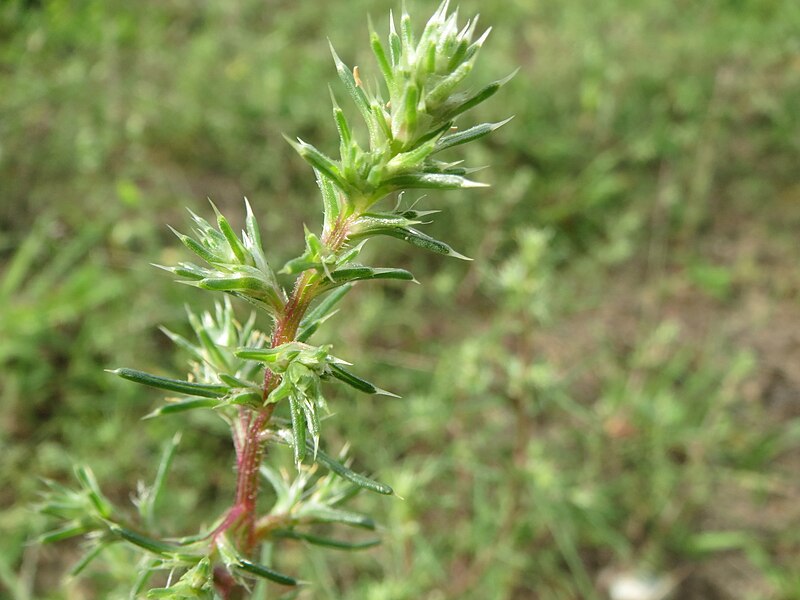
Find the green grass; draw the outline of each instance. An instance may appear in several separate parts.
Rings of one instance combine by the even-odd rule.
[[[800,200],[796,173],[800,148],[800,65],[797,60],[800,7],[790,0],[678,3],[575,0],[561,3],[462,4],[466,13],[480,8],[494,33],[478,78],[522,69],[500,98],[503,109],[478,115],[493,120],[514,112],[515,120],[467,160],[488,165],[493,188],[476,199],[431,197],[422,201],[447,213],[430,231],[477,261],[455,265],[381,242],[426,285],[359,293],[346,301],[360,319],[330,329],[339,343],[371,350],[369,357],[347,356],[358,364],[377,363],[366,377],[403,396],[402,400],[331,397],[330,440],[352,439],[361,468],[379,473],[405,500],[362,499],[385,527],[384,545],[351,558],[276,549],[276,561],[314,583],[312,598],[603,598],[602,582],[627,569],[674,575],[680,598],[799,599],[798,443],[797,302],[800,284],[795,262]],[[317,211],[316,191],[281,132],[321,140],[320,149],[332,151],[327,97],[317,95],[320,82],[334,82],[325,36],[349,63],[368,64],[364,41],[351,35],[392,3],[196,3],[168,2],[9,2],[0,7],[0,440],[0,591],[0,598],[117,598],[131,565],[123,551],[76,583],[59,580],[79,554],[70,544],[39,549],[25,543],[45,525],[30,510],[43,476],[68,481],[73,461],[91,463],[112,499],[124,505],[136,479],[151,480],[158,442],[175,428],[169,418],[139,423],[158,398],[113,380],[103,368],[181,365],[155,327],[182,328],[181,304],[199,299],[147,266],[182,256],[161,222],[181,223],[183,205],[202,212],[208,195],[235,220],[245,194],[260,213],[266,244],[283,259],[301,251],[290,243]],[[231,501],[230,443],[213,421],[198,418],[185,434],[169,479],[176,534],[214,516]]]

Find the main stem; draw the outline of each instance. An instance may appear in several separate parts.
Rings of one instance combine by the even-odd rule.
[[[239,534],[239,549],[249,555],[258,541],[255,529],[256,509],[259,487],[259,470],[265,451],[265,444],[262,435],[271,418],[275,405],[266,403],[267,398],[280,382],[280,378],[266,368],[263,387],[264,407],[257,410],[241,409],[239,426],[244,438],[237,445],[237,481],[235,502],[224,521],[217,529],[217,534],[233,527]],[[298,277],[290,297],[276,321],[271,340],[271,347],[276,347],[294,340],[301,321],[317,292],[317,282],[312,280],[315,272],[307,270]],[[323,238],[323,243],[334,253],[339,251],[346,242],[350,219],[340,219],[336,224]]]

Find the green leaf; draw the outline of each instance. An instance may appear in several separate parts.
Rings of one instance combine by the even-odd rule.
[[[111,532],[126,541],[151,553],[156,555],[180,560],[193,561],[197,559],[197,555],[182,552],[180,547],[168,543],[163,541],[154,539],[131,530],[116,524],[112,524],[108,527]]]
[[[362,488],[385,495],[391,495],[394,493],[391,487],[360,474],[353,471],[340,462],[333,458],[322,450],[318,448],[315,462],[321,464],[339,476]]]
[[[402,43],[399,36],[396,31],[393,14],[390,8],[389,26],[390,25],[389,43],[390,55],[393,66],[398,66],[402,53]]]
[[[259,226],[250,204],[247,198],[245,198],[246,213],[245,222],[245,226],[247,234],[254,246],[260,250],[263,249]]]
[[[494,131],[509,122],[514,117],[511,117],[503,121],[494,123],[484,123],[465,130],[441,137],[436,144],[435,152],[438,152],[454,146],[470,142],[480,138]]]
[[[239,558],[237,567],[248,574],[257,576],[285,586],[297,586],[300,582],[294,578],[280,573],[260,564],[252,562],[243,558]]]
[[[228,391],[228,387],[223,385],[204,384],[166,378],[157,376],[136,370],[124,368],[113,370],[107,371],[125,379],[148,386],[192,396],[208,398],[222,398]]]
[[[225,354],[212,337],[207,324],[209,325],[210,315],[206,314],[202,319],[191,311],[187,305],[186,310],[189,322],[205,352],[204,361],[210,362],[217,368],[230,369],[229,355]]]
[[[75,467],[74,471],[77,478],[83,487],[88,493],[89,499],[98,513],[102,518],[107,519],[111,517],[113,513],[113,506],[103,494],[93,472],[90,468],[81,465]]]
[[[387,168],[390,173],[395,173],[415,168],[419,165],[431,154],[436,150],[436,143],[433,139],[427,142],[419,144],[414,148],[406,152],[400,153],[393,157],[387,164]]]
[[[392,69],[383,46],[370,18],[368,18],[368,24],[370,36],[370,44],[386,83],[390,91],[394,88],[394,77]]]
[[[138,571],[139,569],[139,574],[132,587],[129,596],[129,600],[137,600],[145,589],[149,581],[157,570],[161,563],[159,559],[154,559],[149,561],[142,560],[137,566]]]
[[[396,238],[404,241],[412,245],[440,254],[468,261],[473,260],[456,251],[449,245],[411,227],[388,227],[384,228],[378,228],[367,232],[363,235],[384,235]]]
[[[498,90],[515,76],[519,69],[517,69],[505,78],[496,81],[489,84],[471,96],[465,97],[453,98],[444,105],[444,114],[439,117],[441,120],[448,121],[483,102],[495,94]]]
[[[380,538],[357,542],[353,542],[331,539],[305,533],[301,533],[293,530],[278,530],[273,533],[277,537],[307,542],[314,545],[335,549],[346,550],[350,551],[367,549],[379,545],[381,542]]]
[[[78,523],[74,522],[58,529],[41,534],[37,539],[38,544],[48,544],[83,535],[96,528],[91,525],[86,523]]]
[[[199,280],[211,275],[216,272],[190,263],[181,262],[176,266],[171,267],[153,263],[150,264],[155,267],[185,278],[193,280]]]
[[[415,44],[411,24],[411,18],[407,11],[404,8],[400,20],[400,33],[403,51],[407,56],[413,53]]]
[[[293,432],[293,449],[295,465],[298,469],[306,454],[306,421],[301,399],[294,393],[290,393],[289,396],[291,423]]]
[[[410,83],[406,87],[403,99],[403,111],[401,116],[393,125],[394,136],[399,140],[403,142],[407,142],[411,140],[416,133],[418,117],[419,90],[416,84]]]
[[[332,313],[333,309],[352,288],[352,284],[345,284],[330,292],[322,301],[309,311],[301,321],[296,339],[301,342],[306,342],[309,337],[314,333],[319,325]]]
[[[179,232],[170,226],[168,226],[169,228],[189,250],[193,252],[208,263],[217,264],[221,262],[222,258],[192,238]]]
[[[358,390],[364,393],[374,395],[385,395],[400,398],[397,395],[377,387],[373,384],[356,376],[340,366],[335,364],[329,365],[331,375]]]
[[[338,193],[331,180],[319,171],[315,170],[316,181],[321,193],[323,201],[324,217],[324,230],[327,232],[332,230],[340,215],[340,210]]]
[[[304,512],[304,516],[312,518],[315,522],[324,523],[337,523],[372,530],[376,529],[376,524],[372,518],[360,514],[324,506],[316,506]]]
[[[300,156],[314,168],[322,173],[327,177],[341,189],[346,192],[350,187],[342,175],[340,167],[338,163],[324,154],[312,145],[305,142],[299,138],[295,141],[285,136],[284,137]]]
[[[177,448],[181,439],[181,433],[179,432],[174,434],[172,438],[166,442],[163,446],[161,458],[153,484],[143,496],[138,508],[142,518],[149,528],[155,528],[155,508],[163,489],[167,474],[170,468]],[[209,400],[201,400],[201,402],[206,402]]]
[[[352,72],[343,62],[339,57],[331,43],[329,43],[331,53],[334,60],[337,72],[347,91],[355,103],[357,107],[368,127],[371,145],[374,147],[377,143],[377,132],[370,108],[370,102],[364,90],[358,85]]]
[[[282,303],[276,291],[269,283],[258,277],[252,276],[230,275],[231,276],[207,278],[197,281],[186,282],[187,284],[204,289],[215,291],[236,292],[254,296],[257,298],[265,300],[278,311],[282,307]]]
[[[241,264],[248,264],[248,258],[246,250],[238,238],[227,220],[219,211],[212,201],[211,205],[216,215],[219,229],[224,236],[237,261]]]
[[[464,62],[458,66],[455,70],[425,95],[426,107],[433,110],[447,100],[451,95],[456,86],[467,77],[472,70],[473,66],[472,62]]]
[[[414,174],[406,174],[393,177],[384,183],[387,188],[396,190],[403,189],[450,189],[473,188],[487,187],[489,185],[469,180],[459,175],[434,173],[416,173]]]
[[[97,543],[88,550],[86,554],[73,565],[69,572],[70,577],[76,577],[87,568],[94,559],[107,548],[109,544],[105,543]]]
[[[194,344],[184,337],[160,325],[159,330],[171,340],[175,345],[189,353],[195,360],[203,361],[204,359],[201,350]]]
[[[408,270],[393,268],[376,268],[357,265],[351,265],[342,267],[331,273],[331,278],[335,285],[348,282],[368,280],[387,279],[411,281],[415,281],[413,276]]]
[[[221,404],[217,398],[193,398],[182,401],[171,403],[161,406],[145,416],[144,419],[149,419],[162,416],[175,414],[201,408],[213,408]]]

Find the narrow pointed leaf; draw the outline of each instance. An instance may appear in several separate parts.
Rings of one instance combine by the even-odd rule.
[[[257,221],[250,204],[247,198],[245,198],[246,213],[245,222],[246,231],[254,246],[260,249],[263,247],[262,244],[261,236]]]
[[[380,69],[387,85],[390,91],[393,89],[394,81],[394,77],[393,72],[384,48],[377,33],[374,28],[370,18],[369,22],[370,38],[370,43]]]
[[[224,236],[231,250],[239,263],[243,264],[247,264],[247,252],[230,225],[227,219],[223,216],[212,202],[211,204],[216,216],[219,229]]]
[[[73,565],[69,572],[70,577],[76,577],[87,568],[90,564],[109,544],[98,543],[91,547],[84,556]]]
[[[37,539],[38,544],[46,544],[60,541],[74,537],[80,536],[94,529],[91,525],[80,523],[72,523],[58,529],[41,534]]]
[[[364,515],[347,511],[320,506],[309,511],[308,514],[315,522],[326,523],[338,523],[371,530],[375,529],[376,525],[373,519]]]
[[[444,136],[437,141],[435,151],[438,152],[454,146],[470,142],[480,138],[494,131],[509,122],[513,116],[503,121],[494,123],[484,123],[459,132]]]
[[[402,53],[402,44],[399,36],[397,33],[395,26],[393,13],[390,8],[390,14],[389,21],[390,27],[389,42],[390,56],[393,66],[397,66],[400,61]]]
[[[382,389],[367,381],[358,377],[340,366],[332,363],[329,367],[332,376],[339,380],[364,393],[372,395],[386,395],[394,397],[400,397],[392,393]]]
[[[409,174],[396,176],[388,180],[385,184],[387,188],[394,189],[454,189],[469,188],[488,187],[487,184],[477,182],[469,180],[459,175],[436,173],[421,173],[419,174]]]
[[[135,581],[130,592],[129,600],[137,600],[145,589],[160,564],[160,560],[156,559],[149,562],[149,564],[142,562],[138,565],[140,571],[139,575]]]
[[[182,277],[185,277],[192,280],[200,280],[214,273],[214,271],[189,263],[180,263],[176,266],[170,267],[154,263],[150,264],[155,267]]]
[[[292,577],[280,573],[260,564],[252,562],[243,558],[239,558],[237,567],[248,574],[257,576],[285,586],[297,586],[300,582]]]
[[[203,360],[203,356],[199,349],[186,338],[162,326],[158,329],[171,340],[175,345],[189,353],[195,360]]]
[[[172,231],[186,247],[208,263],[218,263],[221,258],[192,238],[184,234],[182,234],[173,228],[169,227]]]
[[[204,384],[166,378],[157,376],[147,373],[132,369],[124,368],[109,371],[109,372],[128,380],[152,387],[193,396],[208,398],[222,398],[228,391],[227,386],[222,385]]]
[[[502,79],[489,84],[474,94],[460,101],[449,107],[441,118],[444,120],[451,120],[455,117],[480,104],[495,94],[498,90],[515,76],[518,71],[516,69],[513,73]]]
[[[150,529],[155,527],[155,508],[163,489],[167,474],[170,468],[177,448],[181,439],[181,433],[178,432],[168,441],[164,444],[161,457],[153,485],[150,487],[139,506],[139,511],[144,521]]]
[[[170,403],[159,407],[142,418],[149,419],[157,417],[185,412],[191,410],[203,408],[213,408],[221,404],[218,398],[192,398],[184,401]]]
[[[329,293],[323,300],[307,313],[300,323],[299,332],[296,339],[301,342],[305,342],[317,328],[323,319],[327,317],[338,303],[353,287],[351,284],[344,284]]]
[[[347,91],[355,103],[358,109],[365,121],[368,127],[370,135],[370,141],[374,144],[377,140],[377,132],[372,118],[369,99],[362,88],[358,84],[351,70],[345,65],[336,52],[331,43],[330,50],[334,60],[337,72]]]
[[[291,421],[294,439],[293,448],[295,464],[298,467],[305,457],[306,453],[306,421],[301,399],[295,394],[290,394],[289,397]]]
[[[118,525],[114,524],[108,526],[111,532],[128,542],[156,555],[181,559],[191,560],[196,559],[196,555],[182,552],[180,547],[168,543],[163,541],[154,539]]]
[[[323,201],[324,217],[324,228],[326,232],[331,230],[339,217],[340,211],[338,193],[330,179],[319,171],[315,170],[316,181],[321,193]]]
[[[367,549],[379,545],[381,542],[380,538],[357,542],[352,542],[327,538],[291,530],[279,530],[273,533],[278,537],[308,542],[313,545],[335,549],[346,550],[350,551]]]
[[[468,261],[473,260],[454,250],[451,246],[411,227],[400,227],[388,228],[378,228],[369,232],[370,235],[384,235],[396,238],[404,241],[412,245],[437,253]]]
[[[307,162],[315,169],[323,173],[341,189],[345,191],[348,189],[348,185],[341,173],[341,169],[337,163],[312,145],[301,140],[295,141],[285,136],[284,137],[302,158]]]
[[[362,488],[385,495],[393,495],[393,489],[389,486],[353,471],[337,460],[333,458],[321,449],[319,449],[315,458],[315,462],[321,464],[341,477]]]
[[[411,19],[409,14],[404,9],[400,19],[400,33],[403,51],[406,55],[410,55],[413,51],[415,45],[414,38],[411,26]]]
[[[434,88],[426,94],[425,100],[427,108],[435,108],[447,100],[461,81],[468,76],[472,69],[472,62],[464,62],[454,71]]]
[[[354,265],[342,267],[330,274],[334,284],[356,281],[386,279],[414,281],[413,275],[408,271],[403,269],[389,268],[377,268]]]
[[[103,494],[93,472],[90,468],[83,466],[77,466],[74,471],[77,478],[81,484],[88,493],[88,497],[101,517],[107,519],[111,517],[113,513],[113,506],[107,498]]]
[[[307,428],[308,431],[311,435],[311,440],[313,448],[313,452],[312,456],[315,457],[318,451],[320,432],[320,421],[317,406],[311,402],[304,402],[304,410]],[[318,403],[323,406],[324,406],[324,403]],[[319,400],[319,395],[316,399]]]
[[[453,125],[453,121],[449,120],[437,127],[437,128],[425,133],[415,140],[412,146],[416,147],[417,146],[430,140],[438,138],[443,134],[448,131],[452,129]]]

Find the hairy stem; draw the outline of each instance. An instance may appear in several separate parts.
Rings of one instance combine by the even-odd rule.
[[[262,433],[270,421],[275,404],[266,404],[267,398],[280,382],[280,378],[266,368],[263,387],[264,407],[258,410],[243,410],[240,416],[240,428],[244,436],[237,444],[237,481],[235,501],[226,518],[217,530],[216,535],[234,526],[239,536],[239,548],[247,554],[251,554],[258,539],[256,532],[256,512],[259,487],[259,468],[264,457],[265,445]],[[297,279],[291,295],[275,325],[271,340],[271,348],[294,341],[301,321],[318,291],[318,284],[313,271],[305,271]],[[341,250],[346,243],[351,219],[340,219],[323,240],[330,251],[335,253]]]

